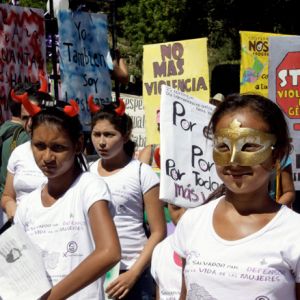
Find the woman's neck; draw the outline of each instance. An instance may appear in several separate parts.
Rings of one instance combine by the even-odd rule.
[[[116,157],[109,159],[100,159],[99,166],[98,168],[101,173],[101,171],[108,172],[106,173],[112,172],[112,173],[121,169],[127,165],[132,159],[132,158],[128,156],[124,151],[122,154]]]
[[[57,200],[59,198],[67,191],[77,178],[82,172],[82,171],[79,166],[74,165],[74,167],[66,173],[61,176],[52,179],[52,178],[48,179],[47,188],[47,190],[50,196]]]
[[[226,190],[225,197],[227,205],[231,206],[241,215],[259,214],[264,213],[270,213],[278,211],[280,205],[273,200],[269,195],[267,191],[257,191],[253,193],[245,194],[239,194],[233,193],[229,190]]]

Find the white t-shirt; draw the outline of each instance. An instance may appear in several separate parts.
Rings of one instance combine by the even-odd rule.
[[[100,200],[105,200],[110,201],[111,197],[107,186],[104,181],[93,174],[86,172],[80,175],[64,195],[60,198],[50,207],[44,207],[41,201],[41,187],[24,197],[18,206],[15,217],[15,222],[21,225],[35,244],[41,250],[47,272],[51,281],[55,285],[66,276],[86,258],[94,249],[94,243],[91,231],[88,214],[89,208],[96,202]],[[73,300],[94,300],[104,299],[103,288],[103,277],[88,286],[69,298]],[[101,220],[99,220],[99,226],[101,226]]]
[[[31,192],[42,185],[43,183],[47,182],[47,179],[37,165],[34,158],[31,147],[31,142],[29,141],[20,145],[14,149],[8,161],[7,170],[14,175],[13,185],[16,195],[16,200],[18,204],[24,196]]]
[[[108,185],[112,195],[112,202],[114,206],[115,212],[114,220],[117,230],[121,246],[122,254],[120,270],[128,270],[135,262],[143,249],[147,239],[143,226],[143,200],[142,193],[144,194],[160,182],[158,177],[149,165],[143,164],[142,163],[140,177],[139,174],[140,166],[141,162],[135,159],[133,159],[122,169],[113,175],[102,177]],[[100,159],[90,165],[90,172],[91,172],[100,176],[97,169]]]
[[[220,200],[220,198],[205,205],[188,210],[182,217],[177,225],[171,242],[176,252],[187,260],[184,274],[187,290],[187,299],[228,299],[251,300],[295,300],[295,282],[300,282],[300,235],[298,231],[300,227],[300,215],[283,206],[272,220],[258,231],[244,238],[233,241],[224,240],[216,234],[213,225],[213,214],[216,206]]]
[[[182,261],[178,254],[174,250],[171,245],[170,239],[172,238],[172,234],[155,246],[152,256],[151,265],[151,276],[155,279],[156,283],[159,288],[159,300],[178,300],[180,296],[182,280]]]

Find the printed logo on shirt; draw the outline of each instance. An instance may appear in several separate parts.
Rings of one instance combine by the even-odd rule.
[[[67,250],[63,255],[64,257],[71,256],[82,256],[82,254],[78,253],[76,253],[78,249],[78,245],[75,241],[72,241],[68,242],[67,246]]]
[[[126,210],[127,210],[125,205],[118,205],[116,210],[118,214],[122,214],[126,212]]]

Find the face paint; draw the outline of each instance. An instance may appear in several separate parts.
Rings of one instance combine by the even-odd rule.
[[[235,164],[242,166],[255,166],[267,160],[272,155],[272,147],[276,141],[275,135],[250,128],[240,128],[241,123],[235,119],[231,122],[230,127],[221,129],[215,132],[214,139],[213,159],[217,165],[224,166]]]

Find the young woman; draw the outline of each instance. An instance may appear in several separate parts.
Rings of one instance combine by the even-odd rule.
[[[84,172],[84,161],[81,154],[83,143],[82,128],[77,115],[79,110],[75,100],[70,100],[71,105],[63,102],[44,101],[42,108],[32,105],[27,101],[27,109],[33,117],[32,122],[32,138],[31,145],[34,158],[38,166],[47,178],[47,183],[34,191],[21,201],[16,211],[15,222],[21,225],[34,243],[41,249],[47,273],[54,287],[41,299],[55,300],[62,299],[104,299],[103,282],[102,276],[120,260],[120,247],[115,227],[108,208],[108,201],[110,201],[110,194],[104,181],[89,172]]]
[[[217,171],[225,186],[225,195],[205,205],[187,211],[177,225],[172,243],[176,252],[184,258],[184,283],[180,299],[274,299],[300,299],[300,237],[297,231],[300,225],[300,216],[287,207],[276,202],[269,196],[268,187],[271,173],[276,166],[276,159],[283,160],[289,155],[291,148],[287,126],[283,113],[277,105],[270,100],[258,95],[240,95],[236,94],[226,98],[215,111],[211,119],[210,126],[214,135],[214,144],[213,155]]]
[[[132,120],[125,112],[125,105],[121,100],[118,109],[113,104],[98,108],[90,97],[89,101],[91,112],[94,113],[92,120],[92,142],[100,158],[90,166],[90,171],[98,175],[106,181],[112,194],[112,200],[115,210],[114,220],[120,241],[122,254],[119,277],[108,286],[106,290],[109,296],[119,299],[152,299],[154,286],[149,267],[153,249],[165,236],[166,229],[162,204],[159,200],[159,179],[150,166],[144,164],[133,158],[134,144],[130,139],[132,128]],[[145,208],[151,232],[148,241],[143,226],[143,212]]]

